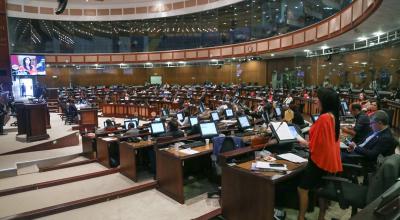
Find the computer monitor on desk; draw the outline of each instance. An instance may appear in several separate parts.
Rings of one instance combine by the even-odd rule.
[[[182,112],[180,112],[176,114],[177,116],[178,121],[182,122],[184,120],[184,116]]]
[[[205,111],[205,107],[203,103],[201,101],[199,108],[200,113],[203,113]]]
[[[125,121],[124,122],[124,129],[128,130],[129,129],[129,125],[131,122],[134,126],[134,128],[137,128],[138,126],[137,121],[131,120],[127,120]]]
[[[275,117],[277,118],[281,118],[282,116],[282,112],[280,107],[277,107],[273,110],[275,110]]]
[[[292,133],[291,130],[287,124],[288,123],[281,121],[283,122],[271,122],[270,125],[271,130],[273,134],[276,138],[279,144],[280,143],[291,143],[297,141],[297,134],[295,137]]]
[[[348,102],[342,101],[341,102],[341,114],[344,116],[346,116],[349,111],[349,109],[347,103]]]
[[[169,110],[165,108],[163,108],[161,114],[162,112],[162,116],[168,116],[169,114]]]
[[[228,108],[226,109],[225,110],[225,117],[228,119],[233,117],[234,116],[233,111],[232,109]]]
[[[220,120],[219,117],[218,112],[211,112],[211,117],[213,122],[214,121],[215,122]]]
[[[245,115],[241,116],[239,116],[237,120],[238,121],[239,129],[244,130],[250,128],[251,128],[251,126],[247,116]]]
[[[193,126],[197,124],[198,124],[198,118],[195,116],[191,116],[189,119],[190,125]]]
[[[200,123],[200,127],[202,138],[211,138],[217,136],[218,136],[218,131],[215,122],[207,122],[205,123]]]
[[[164,133],[165,133],[165,127],[163,122],[153,122],[152,124],[151,122],[150,128],[152,136],[156,136],[161,134]]]
[[[262,116],[262,118],[265,124],[268,124],[270,120],[269,117],[268,112],[266,112],[264,111],[261,116]]]

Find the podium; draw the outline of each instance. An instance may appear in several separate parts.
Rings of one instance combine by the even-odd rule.
[[[83,108],[79,110],[78,109],[79,123],[79,128],[77,128],[81,131],[84,131],[85,129],[85,128],[90,131],[94,131],[97,126],[98,128],[98,109],[96,108]]]
[[[50,127],[49,116],[46,103],[40,104],[24,104],[16,104],[17,113],[18,131],[18,135],[26,134],[26,140],[29,142],[41,140],[49,138],[49,136],[46,131],[47,127]]]

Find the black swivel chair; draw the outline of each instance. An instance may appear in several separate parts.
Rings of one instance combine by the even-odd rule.
[[[221,182],[221,168],[219,164],[218,158],[219,154],[231,151],[235,149],[236,148],[235,145],[236,145],[233,138],[228,136],[229,137],[224,137],[224,139],[217,155],[212,154],[212,163],[213,171],[214,175],[213,175],[216,181],[216,182],[219,186],[217,190],[212,192],[209,192],[208,194],[208,198],[213,198],[211,197],[218,196],[218,198],[221,194],[221,186],[220,188]],[[214,147],[219,147],[214,145]]]
[[[386,157],[375,173],[370,175],[371,176],[368,185],[361,185],[353,182],[346,178],[331,176],[323,177],[327,182],[325,186],[317,191],[317,195],[322,198],[338,202],[341,208],[345,209],[351,206],[352,208],[352,215],[356,214],[358,208],[363,208],[393,185],[395,184],[400,175],[400,155],[394,154],[393,155]],[[353,164],[343,164],[343,169],[361,169],[361,167]]]

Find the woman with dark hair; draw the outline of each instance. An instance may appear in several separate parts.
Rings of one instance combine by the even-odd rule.
[[[308,190],[317,188],[321,183],[322,177],[328,173],[337,173],[342,171],[342,164],[340,154],[340,142],[339,138],[340,130],[339,112],[340,108],[340,101],[339,96],[333,89],[321,88],[317,90],[317,100],[319,107],[321,110],[319,119],[314,123],[310,129],[309,142],[304,140],[299,140],[302,145],[308,145],[310,150],[310,156],[308,163],[298,187],[299,203],[299,212],[298,219],[303,220],[308,206]],[[324,208],[320,212],[319,219],[323,219],[324,213]]]
[[[36,73],[36,69],[35,68],[32,64],[31,58],[29,57],[24,57],[22,61],[22,66],[24,71],[29,72],[27,73],[32,74]]]

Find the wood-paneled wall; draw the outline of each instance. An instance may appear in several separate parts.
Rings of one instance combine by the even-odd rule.
[[[62,68],[48,68],[46,76],[38,77],[39,82],[49,87],[53,87],[68,86],[68,84],[85,86],[94,85],[111,85],[115,84],[136,85],[142,85],[150,80],[150,76],[155,75],[162,76],[162,81],[171,84],[181,84],[202,83],[206,81],[210,81],[216,83],[227,83],[252,82],[256,82],[260,85],[265,85],[267,81],[266,67],[267,63],[263,61],[251,61],[240,65],[242,72],[239,77],[236,76],[237,68],[237,64],[228,64],[220,66],[197,66],[179,67],[145,68],[121,69],[117,67],[108,68],[103,70],[90,69]]]

